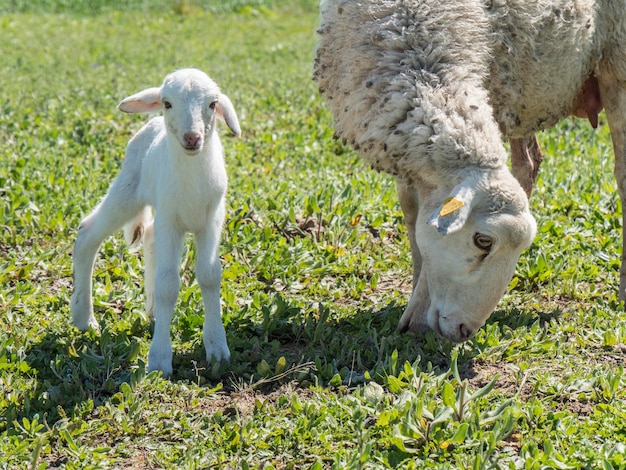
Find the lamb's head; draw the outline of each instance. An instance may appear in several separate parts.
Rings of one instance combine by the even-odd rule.
[[[122,111],[130,113],[138,113],[162,111],[169,136],[175,140],[187,155],[196,155],[202,151],[205,143],[215,128],[216,118],[223,119],[235,135],[239,136],[241,131],[236,113],[230,99],[222,93],[214,81],[203,72],[196,69],[181,69],[166,76],[161,86],[149,88],[124,99],[119,103],[118,108]]]
[[[400,322],[399,328],[418,332],[429,328],[457,343],[470,339],[486,321],[507,289],[521,252],[531,244],[536,232],[536,223],[529,211],[527,198],[519,184],[507,169],[502,169],[467,175],[452,188],[420,192],[420,207],[416,224],[416,241],[422,257],[422,265],[413,296]]]

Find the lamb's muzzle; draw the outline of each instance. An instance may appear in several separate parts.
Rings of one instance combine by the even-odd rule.
[[[192,132],[187,132],[183,135],[184,143],[184,149],[190,154],[197,154],[201,150],[202,142],[202,136],[200,133]]]

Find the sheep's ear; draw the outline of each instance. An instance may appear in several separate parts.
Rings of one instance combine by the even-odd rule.
[[[160,110],[162,106],[160,95],[161,87],[152,87],[132,95],[126,98],[119,103],[117,107],[120,110],[127,113],[143,113],[154,112]]]
[[[472,208],[475,197],[475,190],[473,184],[473,178],[467,178],[453,189],[451,193],[441,204],[436,210],[432,212],[428,219],[428,223],[437,229],[439,233],[446,235],[457,231],[463,227],[467,220]]]
[[[241,131],[238,119],[232,103],[228,97],[224,94],[220,94],[218,100],[216,108],[216,113],[218,117],[224,121],[235,135],[239,137],[241,135]]]

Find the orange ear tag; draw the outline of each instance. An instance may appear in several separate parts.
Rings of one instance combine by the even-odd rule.
[[[445,200],[439,214],[442,218],[443,217],[447,216],[455,212],[465,205],[463,201],[454,197],[449,197],[445,199]]]

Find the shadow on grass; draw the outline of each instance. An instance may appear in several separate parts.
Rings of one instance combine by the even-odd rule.
[[[393,302],[380,309],[362,309],[338,315],[333,304],[321,304],[313,311],[305,311],[288,304],[278,295],[271,301],[278,306],[260,322],[239,321],[226,327],[232,355],[229,373],[238,378],[250,383],[260,376],[270,376],[286,367],[295,366],[295,378],[304,385],[311,383],[325,386],[331,383],[336,384],[339,377],[344,385],[354,385],[364,381],[366,374],[375,379],[391,373],[392,353],[396,364],[421,362],[425,368],[436,369],[448,367],[454,344],[431,333],[418,337],[396,332],[396,327],[405,306]],[[311,373],[305,377],[297,366],[303,364],[313,364]]]
[[[82,334],[72,327],[69,332],[49,332],[27,350],[23,359],[28,365],[28,374],[36,379],[32,388],[20,403],[8,408],[6,412],[7,425],[13,428],[12,421],[22,422],[22,418],[32,419],[38,414],[40,423],[44,422],[51,426],[60,419],[84,415],[108,400],[117,392],[122,383],[135,383],[145,375],[145,364],[138,356],[140,345],[139,337],[145,330],[138,320],[129,331],[112,331],[106,325],[100,333],[91,330]]]
[[[288,364],[314,363],[317,369],[310,379],[325,386],[339,374],[344,384],[354,384],[363,379],[365,372],[374,379],[393,373],[391,356],[395,356],[394,362],[401,365],[407,362],[411,364],[418,362],[421,368],[427,371],[444,372],[449,369],[453,352],[458,352],[457,363],[460,371],[471,368],[475,357],[491,348],[504,347],[510,344],[514,338],[527,336],[529,328],[537,322],[540,326],[539,335],[545,335],[548,324],[559,317],[562,312],[558,309],[548,312],[512,309],[495,311],[475,339],[458,346],[432,332],[417,336],[396,332],[396,327],[405,306],[391,303],[381,309],[356,310],[355,314],[334,318],[332,312],[333,305],[321,306],[317,312],[303,312],[292,309],[289,316],[278,315],[263,323],[241,327],[229,334],[229,344],[234,345],[230,372],[237,376],[252,380],[262,360],[267,363],[266,374],[275,371],[277,361],[282,355]],[[244,343],[237,346],[242,337]],[[252,342],[253,348],[247,348]]]
[[[497,374],[503,373],[505,365],[524,357],[540,356],[548,354],[554,345],[549,333],[550,327],[553,321],[558,321],[563,312],[558,307],[551,311],[522,310],[515,308],[507,310],[498,310],[492,314],[482,329],[472,341],[473,356],[466,361],[459,361],[459,370],[462,378],[478,383],[478,386],[483,386]],[[476,362],[475,357],[480,356],[481,353],[486,353]]]
[[[352,316],[336,315],[332,304],[322,305],[315,311],[306,311],[291,304],[280,295],[271,298],[270,314],[261,317],[243,314],[225,325],[232,356],[229,365],[207,363],[201,339],[201,327],[188,324],[179,318],[172,327],[174,338],[174,375],[170,380],[187,382],[202,386],[213,386],[222,381],[225,390],[234,390],[239,386],[273,378],[280,372],[302,364],[310,364],[309,368],[284,377],[281,381],[266,380],[267,388],[276,387],[285,382],[294,380],[305,387],[314,384],[326,386],[337,375],[350,384],[360,383],[366,371],[373,377],[385,373],[389,366],[389,355],[398,350],[398,362],[414,362],[418,356],[437,365],[445,365],[451,348],[440,344],[434,336],[421,339],[394,332],[403,307],[392,303],[379,310],[358,310]],[[29,376],[36,378],[32,389],[6,413],[7,425],[25,418],[31,419],[37,414],[51,425],[67,415],[88,413],[107,401],[118,391],[122,383],[140,380],[146,373],[146,345],[151,339],[151,324],[138,318],[134,323],[120,322],[105,313],[101,332],[91,331],[82,334],[70,326],[66,332],[49,332],[23,353]]]
[[[174,374],[171,380],[213,387],[221,381],[225,391],[236,391],[239,387],[254,386],[264,392],[269,392],[287,382],[294,381],[302,387],[333,384],[354,385],[364,382],[367,375],[375,379],[396,373],[393,369],[399,364],[419,362],[424,370],[446,371],[449,367],[454,344],[431,333],[416,337],[396,332],[396,326],[405,306],[391,303],[381,309],[358,310],[352,315],[338,316],[332,312],[333,304],[321,305],[316,311],[304,311],[277,295],[272,302],[278,304],[273,312],[256,321],[244,313],[241,318],[233,319],[226,326],[232,356],[229,364],[207,363],[201,340],[201,328],[195,327],[196,333],[175,330],[190,327],[181,321],[171,329],[183,342],[174,340]],[[124,330],[118,330],[107,315],[100,332],[49,333],[25,352],[25,360],[36,379],[36,384],[19,406],[8,409],[6,416],[9,427],[14,420],[31,419],[37,414],[51,425],[67,415],[84,415],[106,402],[119,390],[122,383],[136,383],[146,375],[145,342],[151,340],[151,325],[139,319]],[[558,317],[560,312],[513,311],[496,311],[488,320],[486,328],[496,329],[500,336],[510,336],[511,330],[524,329],[538,320],[548,322]],[[482,348],[470,345],[459,350],[458,364],[461,371],[471,374],[472,361]]]
[[[557,320],[561,316],[563,312],[560,307],[556,307],[555,309],[549,312],[530,310],[522,310],[515,308],[508,310],[497,310],[491,315],[485,325],[489,325],[498,324],[501,334],[505,334],[507,329],[516,330],[520,328],[526,328],[538,321],[544,327],[553,320]]]

